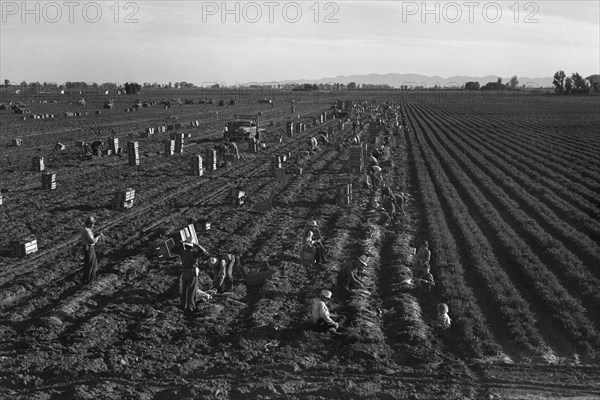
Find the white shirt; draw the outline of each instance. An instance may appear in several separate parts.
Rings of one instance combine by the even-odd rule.
[[[81,232],[81,238],[82,244],[87,245],[95,245],[96,241],[93,235],[91,228],[84,227]]]
[[[312,316],[313,323],[317,322],[320,317],[328,324],[335,324],[335,321],[332,320],[327,306],[323,300],[319,298],[315,298],[313,301]]]

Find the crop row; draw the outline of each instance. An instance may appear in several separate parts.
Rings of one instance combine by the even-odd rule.
[[[540,261],[526,244],[502,217],[492,203],[487,199],[476,185],[472,183],[467,173],[463,171],[431,133],[431,126],[423,116],[419,114],[423,127],[427,126],[425,134],[427,139],[444,169],[448,172],[454,185],[460,189],[462,195],[473,207],[493,232],[497,240],[499,251],[504,251],[514,264],[513,271],[523,274],[527,282],[532,285],[535,293],[552,308],[574,342],[584,347],[592,348],[597,344],[598,338],[593,326],[587,317],[585,310],[578,301],[571,297],[555,276]],[[474,166],[464,163],[470,175],[476,175],[480,173]],[[506,195],[497,187],[492,193],[496,196]]]
[[[541,176],[521,162],[517,168],[514,163],[521,160],[520,156],[512,154],[511,150],[504,151],[500,148],[484,141],[482,137],[470,129],[460,129],[458,136],[463,137],[474,148],[480,153],[485,153],[488,158],[494,160],[494,164],[530,193],[540,195],[540,200],[546,203],[564,220],[594,240],[600,240],[600,223],[589,217],[596,212],[593,205],[567,189],[563,186],[547,178]],[[453,141],[456,136],[452,135],[448,138]],[[563,199],[567,197],[568,201]]]
[[[524,191],[521,185],[505,174],[497,166],[508,167],[504,161],[495,159],[484,150],[479,152],[470,149],[470,145],[473,141],[466,142],[459,139],[461,134],[437,134],[438,139],[446,144],[455,159],[460,161],[463,167],[474,173],[479,187],[486,188],[492,198],[502,205],[503,211],[510,215],[514,222],[519,228],[530,240],[533,245],[543,257],[550,257],[550,265],[556,264],[558,269],[562,269],[562,273],[593,302],[600,302],[600,281],[594,278],[576,256],[566,248],[563,242],[576,248],[579,253],[583,253],[587,258],[592,260],[590,266],[598,265],[600,261],[599,249],[596,243],[561,221],[537,199]],[[442,123],[432,116],[431,123],[441,129]],[[518,203],[511,200],[508,195],[516,199]],[[529,215],[537,216],[538,222]],[[456,146],[449,143],[458,142]]]
[[[465,282],[465,271],[461,263],[456,242],[448,228],[442,206],[438,198],[425,161],[421,146],[416,143],[416,137],[412,131],[408,135],[408,145],[416,173],[419,189],[419,201],[424,211],[423,213],[430,237],[429,241],[432,252],[432,271],[437,276],[438,288],[443,299],[447,299],[451,314],[455,316],[455,322],[459,335],[469,351],[479,355],[484,352],[484,344],[489,346],[486,350],[496,353],[500,350],[495,343],[492,335],[487,326],[485,317],[478,305],[472,290]]]
[[[424,145],[422,153],[434,180],[434,184],[447,207],[451,221],[457,228],[459,241],[464,249],[465,256],[463,259],[474,272],[494,307],[499,311],[501,322],[506,328],[515,342],[531,349],[541,347],[543,342],[535,325],[536,320],[527,303],[521,296],[511,281],[508,275],[499,264],[492,247],[475,221],[470,217],[468,208],[461,200],[459,195],[447,178],[441,166],[435,161],[435,157],[430,149]]]
[[[506,138],[504,134],[490,133],[488,128],[485,135],[482,128],[486,123],[476,123],[466,119],[455,118],[452,124],[463,133],[480,142],[488,149],[488,153],[493,153],[503,158],[518,162],[521,170],[529,175],[532,182],[540,182],[536,187],[539,193],[544,193],[546,198],[554,194],[563,198],[562,204],[570,204],[589,216],[597,216],[598,212],[595,204],[597,200],[597,194],[581,184],[569,178],[555,174],[549,177],[549,168],[543,164],[531,160],[531,157],[522,154],[508,145],[516,140]],[[523,142],[517,148],[522,148],[527,145]],[[479,132],[478,135],[471,135],[471,131]],[[589,218],[583,215],[584,220]],[[569,215],[574,216],[569,211]],[[565,206],[557,206],[563,208]]]

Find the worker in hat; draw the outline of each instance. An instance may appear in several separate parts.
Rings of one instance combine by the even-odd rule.
[[[184,315],[190,316],[195,312],[196,308],[195,304],[196,300],[196,296],[198,289],[198,276],[199,270],[197,266],[198,249],[205,254],[207,254],[206,250],[198,244],[193,242],[193,238],[189,237],[181,242],[181,246],[177,251],[182,263],[182,273],[180,276],[179,284],[180,292],[180,306],[184,311]]]
[[[102,233],[94,237],[93,229],[97,220],[91,215],[86,218],[83,229],[81,231],[81,243],[84,256],[83,264],[83,275],[82,280],[83,284],[92,282],[95,279],[98,267],[96,254],[95,251],[95,245],[104,240],[104,236]]]
[[[433,276],[430,271],[430,266],[429,261],[426,261],[423,266],[422,270],[416,274],[415,283],[420,287],[427,293],[431,292],[431,287],[436,285]]]
[[[449,310],[448,306],[444,303],[440,303],[437,308],[438,312],[437,319],[435,325],[435,327],[439,328],[443,330],[450,328],[451,324],[451,320],[448,314]]]
[[[230,292],[233,287],[233,269],[236,264],[244,271],[241,262],[241,257],[238,250],[235,254],[229,253],[223,253],[218,256],[210,256],[207,261],[208,267],[212,270],[213,278],[213,286],[217,291],[219,293]]]
[[[323,240],[317,223],[314,219],[308,223],[304,233],[306,247],[314,247],[315,251],[314,262],[318,265],[327,262],[326,257],[326,250],[323,244]],[[312,236],[308,239],[309,233],[312,232]],[[310,243],[310,246],[307,245]]]
[[[343,267],[338,274],[337,281],[337,287],[341,297],[346,299],[358,290],[366,291],[365,286],[361,279],[361,275],[368,264],[368,258],[366,255],[362,255],[353,262]]]
[[[332,294],[329,290],[322,290],[318,298],[314,298],[312,309],[312,320],[317,330],[321,332],[327,331],[333,334],[337,334],[340,327],[344,323],[346,318],[342,316],[331,314],[326,304],[331,300]]]
[[[425,265],[430,263],[431,256],[431,252],[428,247],[428,241],[424,240],[418,250],[416,254],[415,261],[415,270],[423,270]]]
[[[382,169],[380,166],[376,165],[371,165],[367,170],[371,176],[371,180],[373,188],[376,189],[378,185],[384,186],[385,184],[382,177]]]

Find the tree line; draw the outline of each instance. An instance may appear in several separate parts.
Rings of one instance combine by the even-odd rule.
[[[588,94],[592,92],[596,93],[600,92],[600,75],[591,75],[584,79],[579,73],[573,73],[569,78],[562,69],[554,74],[553,86],[554,85],[556,94]]]

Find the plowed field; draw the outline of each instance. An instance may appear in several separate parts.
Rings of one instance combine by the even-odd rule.
[[[0,307],[0,399],[493,399],[600,398],[600,251],[597,245],[600,237],[600,119],[598,98],[561,99],[550,97],[446,102],[433,97],[357,91],[323,95],[296,95],[296,114],[282,100],[273,107],[241,98],[238,106],[195,105],[163,109],[156,106],[125,114],[124,105],[94,114],[99,105],[29,104],[33,113],[55,113],[55,119],[23,120],[9,110],[1,111]],[[240,248],[244,266],[250,271],[267,261],[275,273],[261,286],[246,286],[240,271],[235,271],[233,295],[218,295],[200,305],[195,319],[185,319],[179,305],[178,278],[182,268],[177,258],[156,258],[151,245],[199,219],[211,222],[210,230],[198,233],[199,242],[210,250]],[[393,190],[411,193],[405,215],[386,225],[379,210],[380,192],[372,192],[348,171],[350,123],[331,119],[316,125],[311,119],[328,110],[331,100],[343,99],[368,101],[361,138],[391,135],[383,157],[384,178]],[[285,130],[287,121],[304,121],[313,126],[280,141],[269,135],[266,148],[254,154],[240,143],[242,158],[198,177],[190,174],[190,158],[219,144],[223,126],[232,115],[262,112],[261,121],[274,122],[269,131]],[[348,303],[332,301],[332,309],[350,317],[342,337],[314,332],[308,319],[312,300],[323,288],[334,290],[338,270],[366,251],[373,254],[362,279],[371,294],[354,296]],[[100,269],[95,283],[81,285],[82,256],[77,245],[83,221],[88,213],[97,216],[96,233],[103,232],[108,240],[97,248]],[[429,240],[435,285],[430,293],[401,285],[412,248],[424,240]],[[89,158],[76,149],[73,141],[112,137],[140,143],[140,166],[128,166],[127,154]],[[302,231],[309,220],[317,220],[328,251],[328,263],[305,267],[299,261]],[[165,156],[162,142],[169,132],[139,137],[144,128],[181,122],[181,132],[190,133],[181,155]],[[391,129],[366,121],[386,100],[405,116],[408,128],[394,135]],[[21,258],[9,256],[9,242],[32,235],[36,237],[39,251]],[[40,172],[30,171],[33,156],[44,157],[46,170],[56,173],[56,190],[41,190]],[[110,209],[114,191],[135,188],[134,207],[123,212]],[[446,332],[432,329],[438,303],[448,303],[453,326]],[[354,179],[351,205],[337,206],[335,185],[345,178]],[[335,131],[330,142],[307,154],[307,139],[332,126]],[[248,196],[245,204],[234,208],[226,199],[229,183],[240,184]],[[275,179],[270,169],[274,154],[289,154],[284,181]],[[201,288],[210,289],[210,272],[200,271]],[[272,202],[272,211],[256,212],[256,203]],[[63,112],[81,110],[90,114],[64,118]],[[58,141],[68,146],[64,151],[53,150]],[[13,138],[23,138],[22,146],[11,146]]]

